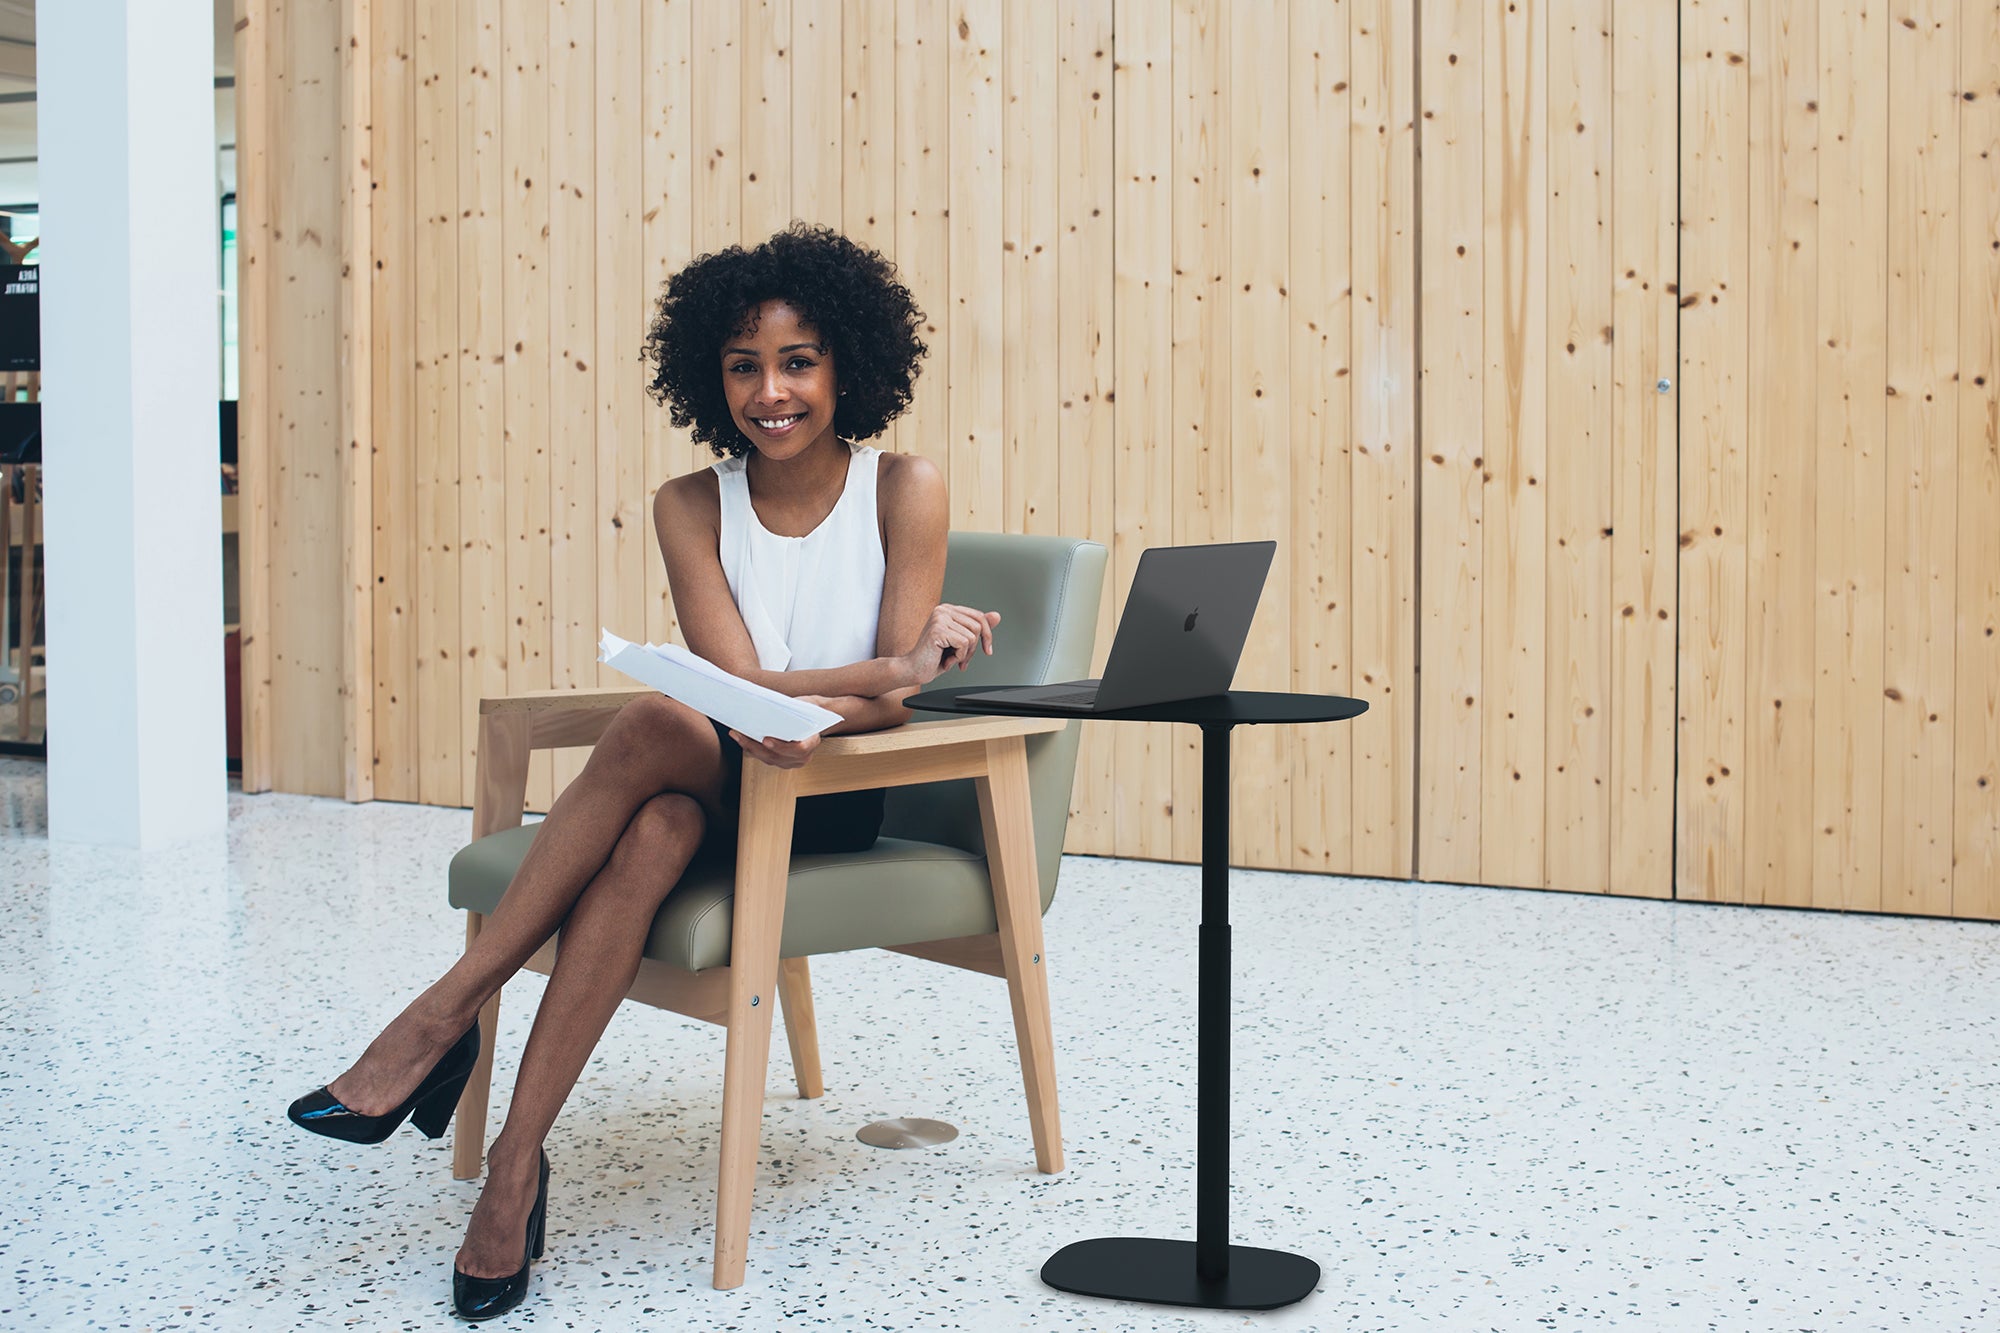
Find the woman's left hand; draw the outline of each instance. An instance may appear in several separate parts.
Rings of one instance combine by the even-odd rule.
[[[801,767],[808,761],[822,739],[821,734],[815,733],[799,741],[788,741],[768,736],[759,741],[750,739],[732,728],[728,733],[741,747],[745,755],[782,769],[793,769]],[[801,701],[828,708],[830,701],[826,696],[803,695],[797,696]]]

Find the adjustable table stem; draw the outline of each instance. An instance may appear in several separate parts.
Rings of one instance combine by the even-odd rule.
[[[1231,990],[1228,906],[1230,773],[1230,724],[1202,725],[1202,914],[1199,932],[1198,1001],[1196,1276],[1205,1283],[1224,1280],[1230,1271],[1228,1238]]]

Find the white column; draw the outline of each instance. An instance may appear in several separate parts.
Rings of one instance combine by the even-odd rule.
[[[223,830],[227,814],[218,452],[218,227],[214,177],[213,0],[43,0],[37,7],[37,82],[42,243],[41,289],[46,517],[49,828],[54,839],[155,847]]]

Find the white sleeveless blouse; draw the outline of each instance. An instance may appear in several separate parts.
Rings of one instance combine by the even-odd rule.
[[[729,587],[754,644],[761,669],[775,671],[837,667],[874,658],[885,567],[877,513],[878,448],[852,444],[844,488],[834,508],[811,533],[799,538],[774,534],[763,527],[750,502],[745,458],[726,458],[711,465],[718,478],[720,498],[719,556]]]

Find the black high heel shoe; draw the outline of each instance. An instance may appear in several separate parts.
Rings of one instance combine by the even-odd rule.
[[[350,1110],[330,1094],[324,1085],[293,1102],[287,1112],[292,1122],[314,1133],[355,1143],[376,1144],[386,1139],[408,1118],[429,1139],[441,1137],[458,1102],[481,1048],[477,1022],[454,1044],[401,1105],[386,1115],[368,1116]]]
[[[456,1314],[469,1321],[481,1321],[506,1313],[520,1304],[528,1289],[531,1263],[543,1256],[550,1170],[546,1151],[541,1151],[537,1199],[527,1221],[523,1265],[514,1275],[496,1279],[469,1276],[453,1266],[453,1307]]]

